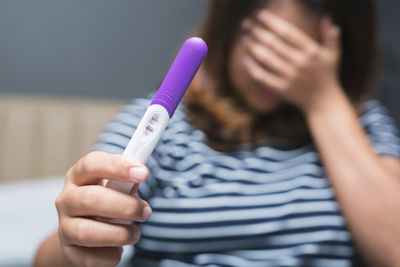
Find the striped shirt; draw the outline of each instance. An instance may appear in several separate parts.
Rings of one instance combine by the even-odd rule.
[[[315,147],[311,144],[295,149],[285,149],[280,146],[268,145],[255,148],[245,145],[238,147],[237,151],[226,153],[218,152],[207,146],[205,134],[188,122],[181,104],[177,110],[147,164],[150,172],[149,178],[139,186],[139,195],[149,202],[153,210],[151,218],[145,223],[141,224],[142,238],[135,247],[134,266],[324,266],[355,266],[359,257],[332,188]],[[123,108],[100,136],[94,149],[112,153],[122,153],[150,102],[149,98],[134,100]],[[400,140],[394,122],[377,100],[365,103],[366,111],[360,120],[378,154],[400,157]]]

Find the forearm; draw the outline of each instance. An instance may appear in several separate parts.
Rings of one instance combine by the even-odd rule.
[[[306,115],[313,138],[320,153],[328,175],[353,236],[361,252],[369,262],[382,266],[400,262],[400,227],[400,183],[399,174],[385,165],[382,158],[374,152],[373,148],[359,122],[356,114],[350,103],[340,89],[318,108],[309,110]]]
[[[46,239],[40,246],[36,254],[34,262],[34,266],[37,267],[57,266],[61,267],[64,266],[68,266],[64,263],[61,248],[61,247],[58,235],[57,233],[54,233]]]

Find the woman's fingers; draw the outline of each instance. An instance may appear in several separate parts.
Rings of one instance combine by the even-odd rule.
[[[274,33],[278,35],[281,39],[295,47],[301,50],[306,51],[309,49],[314,49],[317,44],[313,39],[306,34],[297,28],[278,16],[264,9],[258,13],[257,17],[258,21],[268,29],[269,29]]]
[[[124,225],[112,224],[87,218],[82,218],[74,217],[72,218],[66,218],[60,221],[60,228],[62,239],[66,245],[73,245],[87,247],[115,247],[133,244],[137,243],[139,241],[141,234],[139,228],[134,225]]]
[[[151,208],[145,201],[135,197],[98,185],[91,186],[87,186],[77,187],[72,190],[71,189],[69,194],[64,194],[64,213],[71,217],[80,216],[95,216],[142,222],[146,221],[151,215]]]
[[[246,56],[244,59],[244,64],[247,68],[249,74],[253,80],[264,87],[273,89],[275,92],[279,92],[280,90],[284,89],[285,85],[285,79],[283,79],[276,75],[268,71],[264,68],[251,56]]]
[[[113,179],[133,183],[141,183],[148,177],[148,169],[142,164],[134,162],[126,157],[121,155],[115,155],[102,152],[91,152],[79,160],[68,172],[66,178],[76,185],[80,186],[82,185],[99,184],[99,181],[106,179]]]
[[[244,29],[256,40],[261,44],[271,49],[275,53],[283,59],[291,63],[297,61],[299,57],[299,51],[282,40],[275,34],[269,30],[258,23],[250,19],[246,19],[242,24]]]
[[[266,68],[271,70],[276,74],[283,77],[289,77],[293,74],[294,70],[291,64],[290,64],[284,60],[268,47],[263,45],[249,37],[245,36],[243,38],[243,42],[248,53]]]
[[[322,45],[329,49],[333,50],[334,51],[340,51],[340,39],[341,33],[340,28],[334,25],[331,18],[327,16],[324,16],[321,21],[321,27]]]
[[[134,224],[124,225],[95,220],[90,217],[99,217],[142,222],[146,221],[151,215],[151,209],[146,202],[134,196],[122,193],[103,186],[101,182],[105,179],[115,179],[120,181],[138,184],[142,182],[147,178],[148,172],[145,166],[120,155],[113,155],[102,152],[92,152],[82,158],[68,171],[64,188],[61,194],[57,197],[56,205],[59,216],[59,234],[65,258],[74,266],[115,266],[120,260],[122,246],[138,243],[140,236],[140,230]]]
[[[69,264],[73,266],[97,267],[102,266],[116,266],[120,261],[123,250],[123,247],[112,247],[96,248],[92,248],[73,246],[64,246],[64,254],[66,254],[69,260]]]

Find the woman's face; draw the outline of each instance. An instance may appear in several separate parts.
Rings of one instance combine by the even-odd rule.
[[[269,113],[278,107],[282,102],[282,100],[268,88],[257,83],[249,74],[245,66],[246,55],[247,55],[243,36],[246,35],[247,30],[240,33],[234,45],[230,56],[229,75],[231,81],[234,87],[247,105],[253,110],[258,113]],[[305,6],[304,4],[297,0],[271,0],[264,8],[279,16],[304,32],[313,38],[318,41],[320,38],[320,23],[321,15]]]

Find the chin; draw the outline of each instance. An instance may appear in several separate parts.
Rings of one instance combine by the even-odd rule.
[[[282,102],[280,99],[276,98],[256,98],[252,99],[247,99],[247,105],[256,113],[262,114],[266,114],[270,113],[274,111],[279,107]]]

